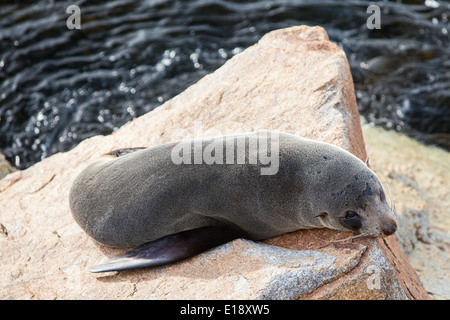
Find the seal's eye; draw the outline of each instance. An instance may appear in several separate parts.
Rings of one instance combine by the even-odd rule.
[[[348,211],[346,214],[345,218],[348,219],[354,219],[358,217],[359,218],[358,214],[356,212],[352,211]]]
[[[344,218],[342,219],[341,220],[342,224],[347,227],[352,228],[350,229],[356,230],[362,227],[362,223],[360,218],[358,214],[356,212],[352,211],[347,211]]]

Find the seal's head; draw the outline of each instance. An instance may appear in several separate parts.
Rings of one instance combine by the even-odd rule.
[[[317,188],[326,183],[328,192],[317,205],[316,210],[316,217],[321,225],[325,227],[345,231],[351,231],[356,233],[375,237],[392,235],[397,230],[397,224],[395,216],[391,208],[388,204],[382,186],[374,172],[363,162],[349,154],[344,157],[340,156],[335,162],[332,155],[323,160],[329,162],[323,165],[325,177],[329,182],[323,181],[315,187]]]

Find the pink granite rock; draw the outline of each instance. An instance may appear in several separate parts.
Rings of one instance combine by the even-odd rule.
[[[256,299],[352,298],[375,299],[426,299],[427,294],[393,238],[336,243],[330,241],[349,236],[344,233],[323,229],[297,232],[259,243],[239,239],[182,262],[162,267],[102,274],[89,274],[89,267],[127,250],[109,248],[96,243],[73,221],[68,204],[68,195],[72,180],[94,158],[113,149],[140,146],[152,146],[175,139],[220,133],[243,132],[265,129],[283,131],[335,144],[348,150],[363,160],[366,156],[350,70],[344,52],[331,42],[323,28],[301,26],[270,32],[255,45],[232,58],[224,65],[157,109],[130,122],[109,136],[98,136],[84,141],[73,150],[50,157],[26,170],[13,173],[0,181],[0,299]]]

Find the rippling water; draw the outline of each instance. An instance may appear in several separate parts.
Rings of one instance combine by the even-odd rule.
[[[126,122],[157,107],[224,63],[229,58],[256,42],[266,33],[272,30],[302,24],[323,26],[331,38],[345,50],[351,66],[360,111],[369,121],[412,135],[420,140],[450,149],[450,78],[449,3],[436,0],[392,2],[352,1],[269,1],[199,1],[118,0],[114,1],[14,1],[2,0],[0,6],[0,149],[15,166],[22,169],[56,152],[69,150],[82,140],[97,134],[108,134]],[[381,7],[381,30],[370,30],[366,27],[367,7],[374,2]],[[81,8],[81,30],[68,30],[66,8],[74,3]]]

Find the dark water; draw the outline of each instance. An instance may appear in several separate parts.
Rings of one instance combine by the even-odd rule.
[[[266,33],[272,30],[302,24],[324,26],[332,40],[338,43],[346,52],[352,69],[360,112],[370,121],[408,134],[420,140],[450,149],[450,76],[449,3],[441,1],[370,2],[366,1],[221,1],[217,0],[173,1],[139,0],[95,1],[14,1],[0,0],[0,151],[19,168],[25,168],[54,153],[71,149],[82,140],[97,134],[108,134],[126,122],[157,107],[205,75],[215,70],[236,53],[255,43]],[[81,8],[81,30],[69,30],[66,26],[66,8],[74,3]],[[381,8],[381,30],[370,30],[366,27],[367,7],[374,2]]]

